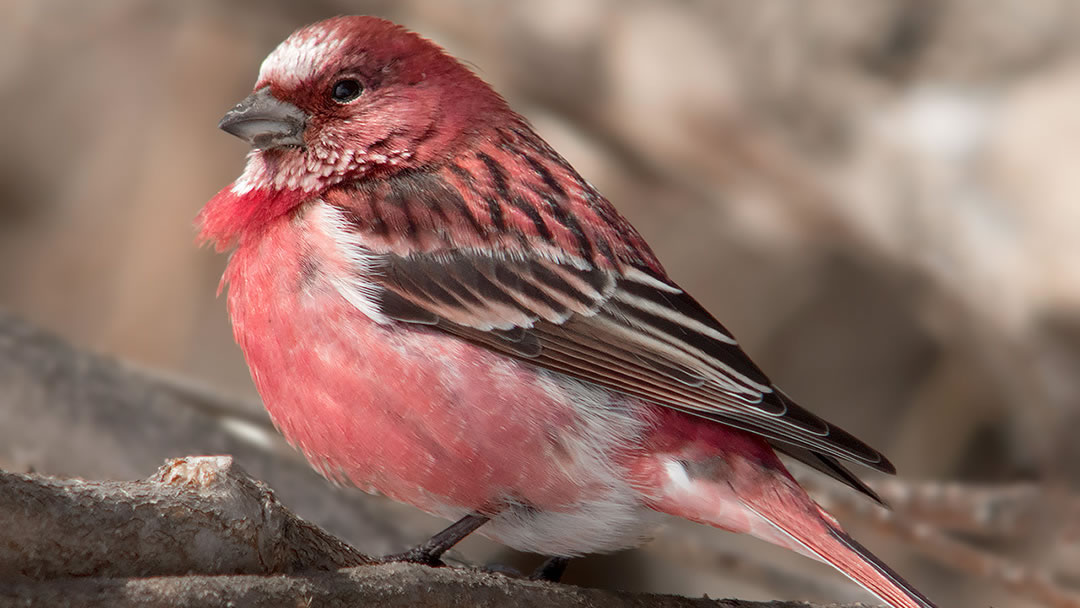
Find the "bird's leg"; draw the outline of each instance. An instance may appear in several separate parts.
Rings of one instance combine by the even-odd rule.
[[[488,516],[469,514],[452,524],[423,543],[405,552],[384,557],[381,561],[385,563],[392,562],[410,562],[433,566],[439,566],[444,565],[441,560],[441,556],[448,550],[489,520]]]
[[[570,558],[566,557],[550,557],[533,572],[529,578],[532,580],[542,580],[552,582],[559,582],[567,567]]]

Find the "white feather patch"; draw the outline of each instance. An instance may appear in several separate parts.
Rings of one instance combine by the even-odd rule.
[[[333,243],[336,251],[344,261],[346,274],[335,273],[328,278],[336,291],[358,310],[374,321],[381,324],[388,323],[389,319],[381,312],[378,302],[383,288],[371,279],[378,271],[378,256],[365,247],[360,236],[348,227],[348,222],[341,211],[320,201],[313,206],[308,216],[316,228]]]
[[[660,522],[661,514],[645,506],[641,492],[629,483],[629,474],[615,460],[616,456],[639,444],[641,435],[649,421],[640,417],[640,411],[626,406],[624,398],[589,384],[553,372],[542,372],[542,385],[554,398],[572,402],[577,420],[573,426],[562,430],[557,439],[567,456],[552,464],[563,468],[567,477],[588,488],[602,488],[601,492],[588,492],[589,497],[557,509],[539,510],[530,505],[505,510],[481,529],[481,533],[517,549],[549,555],[573,556],[597,552],[609,552],[637,546],[647,541]]]
[[[616,299],[629,304],[639,309],[660,317],[721,342],[733,345],[737,344],[736,340],[730,336],[704,324],[672,308],[660,305],[651,301],[623,291],[617,291],[615,295]]]
[[[623,270],[623,277],[638,283],[649,286],[662,291],[675,294],[683,292],[679,287],[662,281],[653,277],[641,270],[631,267]]]
[[[685,466],[675,459],[670,459],[665,462],[664,467],[666,473],[670,481],[677,487],[682,490],[688,490],[692,488],[692,483]]]

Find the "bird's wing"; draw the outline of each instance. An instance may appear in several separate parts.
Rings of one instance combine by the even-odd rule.
[[[578,260],[556,260],[538,255],[508,254],[473,250],[379,255],[375,280],[383,289],[378,297],[380,313],[393,320],[433,326],[501,353],[617,391],[762,435],[768,439],[829,457],[857,462],[890,473],[893,467],[882,455],[848,433],[815,416],[785,397],[743,352],[728,331],[679,286],[644,269],[632,268],[622,272],[597,268]]]

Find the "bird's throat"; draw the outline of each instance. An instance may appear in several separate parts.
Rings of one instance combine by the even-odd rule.
[[[284,190],[259,188],[245,189],[237,182],[223,189],[206,204],[196,219],[200,241],[212,243],[219,252],[229,249],[245,239],[258,234],[275,219],[290,211],[312,196],[312,193],[296,190]]]

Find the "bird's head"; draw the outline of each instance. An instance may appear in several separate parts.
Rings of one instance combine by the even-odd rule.
[[[513,116],[503,99],[478,77],[434,43],[391,22],[371,17],[354,16],[333,18],[304,27],[282,42],[263,62],[253,93],[226,113],[219,126],[225,131],[249,142],[253,148],[243,175],[215,197],[199,217],[203,238],[227,247],[244,231],[265,223],[338,183],[439,163],[503,117]]]

